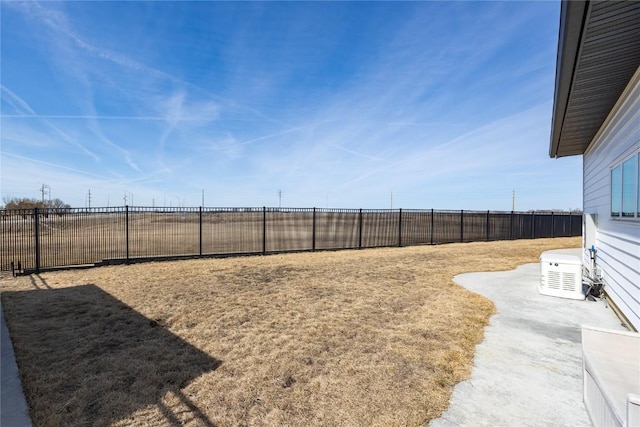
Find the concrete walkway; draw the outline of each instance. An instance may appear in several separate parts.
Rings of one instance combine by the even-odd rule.
[[[472,273],[456,276],[454,280],[466,288],[490,299],[496,304],[497,314],[492,317],[483,342],[476,349],[472,377],[456,386],[447,411],[440,417],[429,424],[434,427],[475,426],[591,426],[582,399],[581,325],[585,324],[614,329],[625,330],[612,310],[602,302],[581,301],[540,295],[537,288],[540,278],[540,264],[527,264],[509,272]]]
[[[5,321],[1,303],[0,304],[0,412],[0,426],[5,427],[31,427],[31,421],[28,414],[28,409],[19,376],[14,354],[13,347]]]

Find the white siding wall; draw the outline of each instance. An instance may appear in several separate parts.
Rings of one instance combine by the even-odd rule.
[[[606,292],[638,331],[640,328],[640,220],[629,220],[611,219],[610,214],[610,172],[611,168],[638,151],[640,147],[640,67],[611,114],[592,142],[584,156],[583,163],[584,192],[583,197],[585,214],[597,214],[597,231],[596,235],[597,265],[602,269]]]

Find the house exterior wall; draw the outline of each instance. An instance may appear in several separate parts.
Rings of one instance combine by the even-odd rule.
[[[587,250],[595,240],[596,254],[596,266],[600,267],[607,294],[630,322],[636,330],[640,330],[640,218],[626,219],[611,218],[611,168],[640,151],[640,68],[639,68],[585,153],[583,159],[583,191],[585,230],[583,241]],[[595,221],[595,236],[589,235],[589,221]]]

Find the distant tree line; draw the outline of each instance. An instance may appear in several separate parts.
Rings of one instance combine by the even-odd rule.
[[[41,209],[45,208],[52,209],[71,209],[70,205],[57,198],[55,199],[43,201],[33,198],[2,197],[3,205],[0,205],[0,208],[9,210],[14,209],[32,209],[37,208]],[[571,209],[567,210],[561,209],[546,209],[544,210],[529,210],[529,212],[544,214],[549,214],[553,212],[558,213],[562,213],[567,212],[581,214],[583,209]],[[233,211],[243,211],[250,208],[234,208]]]
[[[32,209],[36,208],[47,209],[68,209],[72,207],[70,205],[57,198],[55,199],[42,201],[34,198],[3,197],[3,209]]]

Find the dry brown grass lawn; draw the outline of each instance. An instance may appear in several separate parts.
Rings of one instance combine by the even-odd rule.
[[[267,425],[354,425],[362,426],[423,425],[446,409],[453,386],[470,374],[474,350],[494,309],[491,302],[452,283],[451,277],[463,272],[513,269],[521,263],[536,262],[542,250],[580,246],[580,237],[331,252],[304,253],[256,257],[166,262],[47,273],[37,276],[0,279],[3,303],[34,425],[199,425],[206,426]]]

